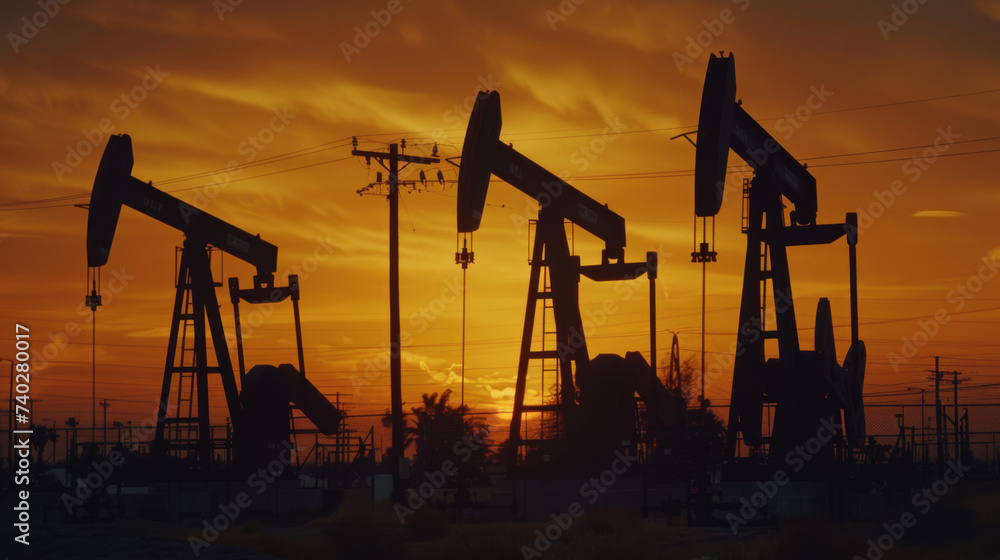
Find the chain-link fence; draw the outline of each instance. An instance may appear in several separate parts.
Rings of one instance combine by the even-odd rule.
[[[867,435],[887,457],[894,453],[918,462],[936,462],[938,455],[938,417],[933,402],[915,403],[870,402],[865,404]],[[941,451],[946,458],[970,456],[976,463],[1000,473],[1000,403],[976,402],[960,403],[956,411],[953,402],[945,402],[941,407]],[[74,442],[79,445],[94,441],[104,452],[120,442],[140,441],[147,438],[130,438],[133,426],[121,427],[115,426],[73,429],[64,427],[49,426],[52,440],[44,448],[44,461],[51,465],[65,461]],[[11,464],[11,445],[13,441],[8,413],[0,409],[0,443],[0,468],[9,468]],[[768,438],[774,414],[774,405],[767,405],[763,412],[763,435]],[[728,423],[729,407],[712,405],[712,410],[724,423]],[[505,427],[494,427],[493,434],[506,434]],[[741,455],[747,454],[747,447],[740,442]],[[37,448],[33,448],[32,458],[37,460]],[[957,415],[958,421],[957,431],[954,419]]]
[[[933,402],[917,403],[868,402],[865,406],[866,430],[869,445],[874,444],[885,457],[895,454],[916,462],[935,462],[939,455],[948,458],[958,457],[967,458],[971,453],[971,459],[996,471],[1000,470],[1000,404],[979,402],[959,403],[957,412],[953,402],[946,402],[941,405],[939,429],[937,411]],[[774,412],[774,404],[768,404],[763,411],[763,435],[769,438]],[[711,406],[715,414],[728,424],[729,406]],[[740,445],[741,450],[746,454],[746,446]]]

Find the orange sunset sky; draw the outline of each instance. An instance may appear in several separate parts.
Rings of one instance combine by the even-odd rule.
[[[944,369],[964,371],[963,398],[999,396],[1000,279],[994,279],[1000,248],[1000,195],[995,164],[1000,146],[1000,1],[812,2],[746,0],[690,2],[574,0],[531,2],[384,1],[272,3],[228,0],[161,3],[109,0],[67,2],[49,17],[44,2],[4,1],[0,21],[7,40],[0,50],[0,185],[0,278],[4,293],[0,358],[14,358],[14,323],[31,327],[35,421],[62,426],[70,415],[90,425],[92,329],[89,310],[81,308],[86,291],[85,209],[108,130],[133,136],[135,176],[279,246],[279,281],[298,268],[307,374],[322,391],[351,401],[351,427],[365,431],[388,406],[388,206],[384,198],[356,194],[381,168],[350,156],[350,136],[372,151],[405,137],[410,154],[426,154],[435,141],[443,157],[459,156],[473,98],[478,89],[499,89],[503,98],[503,140],[626,218],[628,261],[641,261],[647,249],[659,251],[658,356],[667,354],[672,331],[678,333],[684,357],[699,353],[701,268],[691,263],[694,147],[674,135],[695,130],[709,50],[735,53],[738,99],[818,179],[819,223],[843,222],[845,211],[862,213],[859,258],[861,336],[868,343],[868,400],[915,401],[937,354]],[[534,201],[495,178],[467,277],[466,358],[461,359],[462,271],[455,263],[455,166],[424,167],[430,178],[441,168],[448,183],[401,195],[400,214],[404,398],[407,411],[425,393],[465,387],[465,401],[479,411],[497,411],[494,432],[509,418],[529,268],[525,217],[532,216]],[[108,423],[150,417],[158,397],[173,298],[174,248],[183,242],[179,232],[126,208],[103,277],[106,305],[97,311],[97,398],[109,400]],[[727,364],[735,337],[745,247],[739,195],[728,197],[716,221],[718,262],[708,267],[707,364]],[[840,360],[850,341],[846,243],[790,249],[792,279],[803,349],[811,349],[816,299],[832,299]],[[646,283],[580,286],[591,354],[648,349]],[[249,364],[295,362],[291,306],[281,306],[246,339]],[[248,286],[253,269],[227,256],[217,280],[236,275]],[[580,232],[575,245],[585,264],[598,261],[600,245]],[[728,402],[731,368],[706,391],[714,403]],[[737,194],[747,167],[731,153],[729,183]],[[232,307],[220,289],[225,325],[232,332]],[[219,392],[213,402],[214,421],[223,422],[224,404]],[[385,372],[359,386],[368,363]],[[598,313],[610,299],[616,311],[605,317]]]

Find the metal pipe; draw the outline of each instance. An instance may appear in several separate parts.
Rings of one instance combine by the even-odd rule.
[[[240,386],[242,389],[245,379],[245,365],[241,323],[241,319],[239,309],[239,289],[238,278],[232,276],[229,281],[231,300],[234,310],[234,317],[236,336]]]
[[[849,261],[850,277],[851,330],[852,336],[852,344],[858,342],[859,338],[858,313],[857,259],[858,226],[856,213],[848,213],[846,220],[848,228]]]
[[[299,372],[305,375],[304,360],[304,354],[300,318],[299,303],[299,284],[297,275],[289,275],[288,279],[291,290],[297,347],[297,354],[299,366]]]
[[[953,381],[953,418],[955,437],[955,453],[954,458],[956,462],[961,463],[960,433],[958,411],[958,386],[959,382],[958,378],[959,372],[954,370],[952,373],[954,378]]]
[[[647,252],[647,275],[649,283],[650,348],[650,364],[653,368],[654,376],[657,368],[656,353],[656,298],[655,283],[657,276],[657,270],[658,264],[656,252]]]

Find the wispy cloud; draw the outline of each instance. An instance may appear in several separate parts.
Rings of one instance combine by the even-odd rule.
[[[912,214],[912,217],[923,218],[950,218],[966,216],[963,212],[947,210],[922,210]]]

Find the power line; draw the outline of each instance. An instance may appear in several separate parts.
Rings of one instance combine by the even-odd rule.
[[[214,174],[249,168],[288,160],[346,146],[350,137],[339,139],[258,160],[234,167],[219,168],[189,175],[165,179],[155,182],[160,185],[170,184],[210,176]],[[813,115],[833,114],[980,95],[1000,92],[998,88],[993,89],[863,106],[814,112]],[[25,201],[0,203],[0,211],[45,209],[63,207],[71,205],[34,206],[40,204],[88,198],[89,193]],[[579,177],[575,180],[595,180],[672,177],[685,177],[694,174],[692,170],[625,174],[614,174]],[[802,159],[825,159],[924,148],[934,145],[917,146],[822,156]],[[631,134],[653,132],[667,132],[695,128],[696,124],[673,127],[651,128],[623,131],[619,134]],[[385,142],[369,138],[373,136],[414,135],[435,131],[399,132],[370,134],[357,136],[363,141],[384,144]],[[816,165],[812,167],[827,167],[903,161],[910,158]],[[234,182],[262,177],[348,159],[342,158],[322,163],[298,167],[261,175],[229,181]],[[590,137],[594,134],[581,134],[520,139],[519,141],[545,140],[584,137]],[[999,149],[955,154],[939,154],[945,156],[973,155],[1000,151]],[[964,143],[995,140],[1000,136],[980,139],[958,141],[953,143]],[[738,173],[750,170],[750,168],[731,168],[728,172]],[[168,192],[179,192],[211,185],[202,185]],[[759,122],[778,120],[783,117],[760,118]],[[533,131],[519,134],[543,134],[551,131]],[[504,136],[508,139],[520,135],[516,133]],[[565,131],[588,130],[587,128],[579,129],[565,129]]]
[[[869,105],[823,111],[813,111],[813,116],[866,110],[964,97],[983,95],[1000,92],[1000,88],[907,100]],[[691,124],[682,126],[639,129],[619,132],[623,134],[633,134],[647,132],[670,132],[695,129],[697,125]],[[516,136],[535,134],[546,134],[556,132],[570,132],[578,130],[588,130],[603,129],[603,125],[599,127],[576,128],[550,131],[544,130],[503,135],[506,140],[513,140]],[[529,141],[589,137],[595,134],[580,134],[576,135],[550,136],[534,138],[522,138],[517,141]],[[437,131],[395,132],[371,134],[366,136],[414,136],[420,134],[433,133]],[[758,119],[758,122],[776,121],[787,117],[787,115]],[[666,113],[664,112],[647,112],[640,115]],[[638,115],[627,115],[623,118],[633,117]]]
[[[654,179],[671,178],[686,178],[694,175],[694,169],[626,173],[613,173],[573,177],[573,181]],[[41,206],[34,205],[60,201],[86,199],[89,193],[42,199],[0,203],[0,212],[7,211],[48,209],[73,206],[73,204],[56,204]],[[348,156],[325,161],[242,178],[228,180],[226,184],[256,179],[352,159]],[[896,148],[810,157],[802,160],[847,157],[930,147],[934,145],[921,145]],[[912,160],[916,156],[876,160],[832,163],[812,165],[813,168],[877,164]],[[1000,152],[1000,148],[967,152],[937,154],[936,157],[956,157]],[[177,182],[210,175],[220,171],[215,170],[178,178],[163,180],[157,184]],[[727,174],[747,173],[753,170],[748,166],[732,166],[727,169]],[[187,191],[218,185],[213,183],[165,191],[172,193]],[[954,142],[961,143],[982,142],[1000,139],[999,136]],[[285,159],[277,159],[269,162],[256,162],[245,167],[250,167],[265,163],[274,163]],[[447,180],[444,182],[454,184],[456,180]],[[231,170],[241,169],[244,167],[235,167]]]
[[[694,177],[694,169],[689,170],[659,171],[581,176],[573,177],[572,181],[607,180],[622,180]],[[812,165],[808,168],[815,168],[847,166],[886,163],[904,161],[908,161],[918,156],[862,161],[832,163]],[[994,149],[968,152],[936,154],[936,157],[951,157],[1000,152],[1000,148]],[[732,174],[747,173],[753,170],[748,166],[731,166],[727,168],[726,174]],[[821,156],[810,158],[802,158],[803,160],[812,159],[821,159],[862,155],[875,152],[859,152],[855,153]],[[894,148],[880,151],[899,151],[912,148]]]
[[[325,151],[350,145],[350,138],[346,137],[341,139],[265,158],[260,159],[233,167],[225,167],[199,173],[156,181],[154,182],[160,186],[208,176],[219,173],[230,172],[237,169],[241,170],[257,166],[284,161],[318,153]]]
[[[347,160],[354,159],[350,156],[339,158],[261,174],[237,179],[228,180],[226,184],[236,183],[289,172]],[[5,212],[23,210],[34,210],[75,206],[71,203],[67,204],[59,204],[44,206],[39,206],[23,207],[32,204],[40,204],[45,202],[44,201],[24,201],[13,203],[4,203],[0,204],[0,212]],[[173,193],[187,191],[219,185],[214,183],[170,190],[164,192]],[[85,199],[91,195],[87,193],[65,197],[63,199]],[[22,207],[11,207],[16,205],[22,205]]]

